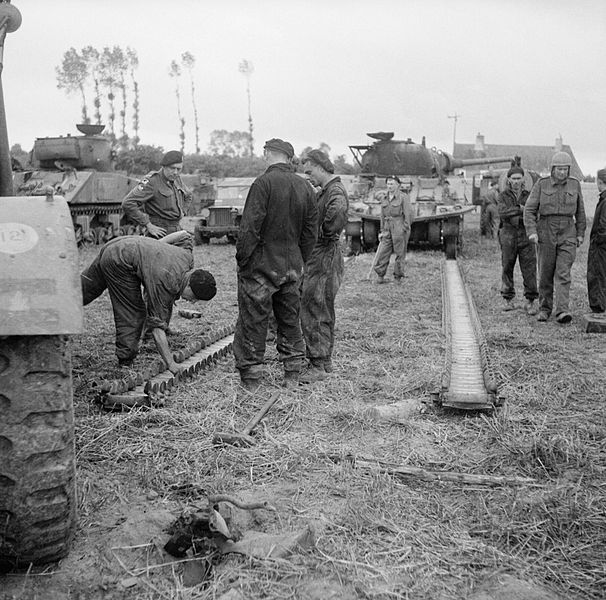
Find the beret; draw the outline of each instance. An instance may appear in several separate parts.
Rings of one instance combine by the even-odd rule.
[[[169,166],[174,164],[183,162],[183,156],[181,152],[174,150],[166,152],[163,157],[161,162],[161,166]]]
[[[196,297],[201,300],[211,300],[216,294],[216,283],[212,274],[204,269],[197,269],[191,273],[189,281],[189,286]]]
[[[322,151],[318,149],[313,149],[306,154],[304,161],[312,162],[321,167],[329,173],[334,173],[334,166],[332,162],[328,156]]]
[[[597,179],[601,180],[602,182],[606,183],[606,167],[603,168],[598,170],[597,173]]]
[[[266,149],[277,151],[284,153],[290,160],[294,155],[294,149],[292,145],[288,142],[278,138],[273,138],[266,141],[264,147]]]

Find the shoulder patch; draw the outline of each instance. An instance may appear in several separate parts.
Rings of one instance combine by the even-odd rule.
[[[144,177],[137,186],[140,191],[144,191],[145,187],[148,185],[149,181],[150,180],[146,177]]]

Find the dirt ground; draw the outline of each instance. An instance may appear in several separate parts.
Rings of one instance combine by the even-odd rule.
[[[92,382],[121,374],[115,363],[110,302],[105,296],[85,309],[85,332],[72,342],[74,377],[79,508],[79,525],[70,555],[56,565],[0,578],[0,598],[25,600],[113,598],[258,600],[262,599],[507,599],[603,598],[606,587],[606,425],[603,392],[606,387],[604,335],[584,333],[580,316],[588,310],[585,287],[586,244],[581,248],[573,270],[572,308],[575,318],[569,326],[537,322],[520,310],[504,313],[500,310],[500,255],[496,241],[479,239],[476,214],[466,217],[466,241],[460,261],[475,300],[505,405],[492,413],[466,413],[433,406],[429,394],[439,389],[444,357],[440,272],[443,254],[432,250],[411,250],[407,259],[405,284],[378,286],[366,279],[373,257],[361,254],[349,263],[338,299],[335,372],[324,382],[295,390],[280,389],[281,369],[270,344],[263,387],[255,397],[240,390],[231,354],[174,391],[163,408],[109,414],[99,408]],[[175,520],[186,512],[208,510],[208,495],[228,494],[245,502],[267,501],[275,510],[220,507],[221,514],[229,512],[231,532],[255,540],[256,551],[221,553],[215,546],[177,559],[163,550]],[[233,324],[237,315],[234,246],[221,242],[195,248],[196,264],[210,269],[218,280],[218,296],[204,306],[202,319],[172,318],[170,344],[176,349],[213,328]],[[276,390],[281,397],[254,433],[256,444],[250,448],[214,447],[214,432],[239,430]],[[398,467],[510,478],[506,485],[428,480],[398,473]],[[369,408],[405,400],[425,402],[424,409],[397,423],[379,423],[369,417]],[[157,357],[153,345],[146,344],[134,367],[142,369]],[[93,260],[95,249],[81,252],[82,266]]]

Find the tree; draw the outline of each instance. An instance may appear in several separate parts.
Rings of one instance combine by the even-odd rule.
[[[135,148],[122,150],[117,154],[116,165],[116,169],[126,171],[131,174],[143,176],[153,170],[159,170],[164,151],[162,147],[140,144]]]
[[[132,141],[135,148],[136,148],[140,141],[139,134],[139,88],[138,83],[135,77],[135,71],[139,65],[138,58],[136,51],[127,46],[126,52],[126,56],[133,89],[133,95],[134,97],[132,106],[133,108],[133,126],[134,134]]]
[[[109,115],[109,129],[111,141],[115,143],[116,139],[115,130],[115,95],[114,90],[119,84],[119,72],[120,68],[119,63],[119,55],[113,50],[120,49],[116,46],[112,51],[109,47],[105,47],[100,58],[100,78],[101,84],[107,88],[107,96],[110,110]]]
[[[199,129],[197,108],[195,98],[195,89],[193,73],[193,69],[195,65],[195,57],[189,52],[182,53],[182,64],[187,70],[189,74],[194,120],[195,130],[195,150],[196,154],[200,154],[199,137]]]
[[[57,83],[58,89],[64,89],[69,94],[76,92],[80,92],[82,105],[81,106],[83,123],[91,123],[88,114],[85,90],[85,85],[88,75],[87,61],[72,47],[64,53],[62,63],[60,67],[56,67]]]
[[[93,100],[95,112],[94,117],[97,124],[102,124],[101,115],[100,77],[100,55],[97,49],[96,49],[91,46],[87,46],[82,49],[82,57],[87,66],[88,73],[92,79],[94,91],[94,100]]]
[[[240,157],[251,156],[249,152],[250,144],[250,138],[248,132],[238,131],[229,132],[224,130],[215,130],[211,132],[209,148],[212,155],[216,156],[218,155],[232,157]]]
[[[185,142],[185,120],[182,115],[181,109],[179,80],[181,75],[181,69],[177,62],[174,60],[170,63],[169,76],[175,80],[175,90],[177,105],[177,113],[180,126],[180,135],[179,135],[181,144],[180,147],[182,153],[184,152]]]
[[[357,168],[353,165],[347,162],[345,155],[341,154],[336,157],[333,162],[335,168],[335,172],[341,174],[345,174],[350,175],[359,173],[359,168]]]
[[[254,153],[253,120],[252,121],[251,107],[250,78],[254,70],[254,66],[252,62],[244,59],[239,63],[239,72],[243,74],[246,77],[247,85],[248,113],[249,132],[250,155],[253,157]]]

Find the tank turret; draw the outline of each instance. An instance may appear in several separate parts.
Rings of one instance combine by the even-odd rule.
[[[411,138],[404,140],[393,140],[394,132],[378,132],[366,134],[377,141],[369,145],[355,145],[349,146],[355,160],[360,167],[363,175],[384,177],[393,174],[400,176],[415,176],[431,178],[433,177],[442,178],[450,174],[455,170],[470,166],[496,164],[510,161],[511,157],[480,158],[468,159],[456,159],[449,154],[440,150],[425,147],[425,137],[421,144],[413,142]]]

